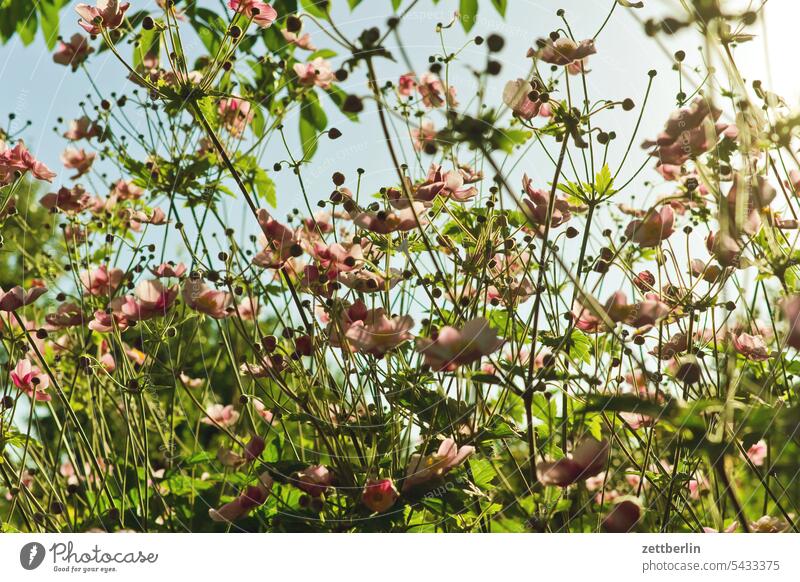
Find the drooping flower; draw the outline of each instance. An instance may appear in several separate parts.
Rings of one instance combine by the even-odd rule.
[[[63,164],[67,169],[71,169],[77,172],[71,179],[76,179],[86,174],[91,168],[96,157],[96,153],[87,153],[84,149],[66,148],[61,155],[61,160]]]
[[[219,101],[218,111],[224,127],[234,136],[241,136],[254,117],[254,112],[249,101],[235,98],[224,98]]]
[[[205,424],[213,426],[217,426],[228,427],[236,423],[239,418],[239,412],[234,409],[233,405],[225,405],[216,403],[206,407],[205,416],[199,421]]]
[[[381,513],[386,511],[392,507],[396,501],[399,495],[391,479],[383,479],[379,480],[369,480],[363,490],[361,499],[365,506],[374,512]]]
[[[632,311],[626,322],[627,324],[637,328],[654,325],[659,320],[670,314],[671,310],[669,306],[663,302],[658,294],[652,293],[646,293],[643,300],[634,304]]]
[[[293,32],[282,28],[281,33],[287,43],[291,44],[301,49],[306,50],[313,51],[317,50],[315,45],[311,41],[311,35],[307,33],[300,35],[296,32]]]
[[[230,0],[228,6],[235,11],[241,12],[253,20],[253,22],[262,28],[267,28],[271,26],[278,17],[277,11],[270,5],[259,0]]]
[[[124,2],[120,3],[119,0],[97,0],[96,6],[91,6],[87,4],[78,4],[75,8],[75,10],[81,18],[78,24],[88,33],[92,35],[98,35],[104,30],[113,30],[119,27],[122,23],[125,13],[129,7],[129,2]]]
[[[532,84],[526,80],[522,79],[517,79],[508,81],[505,86],[502,97],[504,102],[511,110],[515,115],[525,120],[529,120],[539,114],[542,103],[537,100],[531,100],[529,96],[534,90]]]
[[[749,360],[754,361],[764,361],[769,359],[770,355],[770,351],[764,339],[761,335],[753,335],[746,333],[735,333],[731,335],[732,344],[737,352]]]
[[[782,310],[785,318],[788,321],[789,329],[785,342],[789,346],[794,348],[800,350],[800,296],[795,295],[785,298],[781,303]]]
[[[465,184],[464,176],[460,170],[443,171],[442,167],[437,164],[432,164],[428,171],[425,181],[415,187],[414,194],[415,200],[430,202],[438,196],[465,203],[477,194],[477,188]],[[397,196],[396,200],[403,200]],[[399,191],[395,191],[399,195]]]
[[[50,383],[50,379],[48,375],[43,373],[37,366],[33,366],[28,359],[21,359],[17,364],[10,374],[11,379],[15,386],[26,394],[32,399],[36,401],[50,401],[52,397],[45,392]]]
[[[101,333],[109,333],[115,330],[122,331],[128,328],[129,324],[127,317],[120,310],[121,305],[125,302],[125,298],[121,297],[117,297],[110,302],[108,310],[96,310],[94,313],[94,319],[88,323],[89,329]]]
[[[183,276],[187,269],[186,265],[183,262],[176,264],[169,262],[165,262],[150,270],[154,276],[162,278],[179,278]]]
[[[590,436],[580,442],[573,450],[572,454],[552,462],[546,461],[537,463],[536,468],[538,479],[544,485],[555,485],[561,487],[565,487],[577,482],[596,475],[605,469],[609,453],[609,447],[608,442],[604,440],[598,441]]]
[[[328,468],[323,465],[313,465],[297,473],[292,482],[299,488],[313,497],[318,497],[324,494],[333,483],[334,475]]]
[[[410,72],[400,76],[398,82],[398,92],[401,96],[408,97],[412,95],[417,86],[416,77],[414,73]]]
[[[503,345],[503,340],[497,337],[496,332],[485,318],[477,317],[466,322],[460,330],[450,326],[443,327],[433,339],[425,338],[418,338],[416,348],[424,357],[426,363],[436,370],[443,371],[451,371],[462,365],[469,364],[498,350]]]
[[[706,99],[698,96],[688,108],[681,109],[671,114],[662,132],[657,136],[656,140],[645,141],[642,145],[647,149],[654,148],[650,155],[658,157],[658,165],[679,166],[691,158],[707,151],[716,144],[717,135],[724,130],[727,126],[715,123],[722,111],[712,107]]]
[[[171,306],[178,294],[178,286],[165,287],[159,280],[143,280],[138,283],[135,289],[135,297],[127,296],[119,307],[120,312],[132,321],[145,320],[164,315]]]
[[[627,238],[645,248],[658,246],[661,242],[669,237],[674,231],[674,212],[670,205],[665,205],[657,212],[651,212],[643,219],[635,219],[630,222],[626,228],[625,235]]]
[[[69,41],[59,40],[57,49],[53,56],[53,61],[58,64],[71,67],[73,72],[77,70],[82,62],[84,62],[93,51],[94,53],[94,48],[90,46],[88,38],[79,33],[74,33]]]
[[[318,57],[305,64],[299,63],[294,64],[293,69],[298,78],[300,85],[310,86],[314,85],[323,89],[329,89],[335,78],[330,62],[320,57]]]
[[[78,119],[70,121],[69,129],[64,134],[65,138],[71,141],[77,141],[83,139],[87,139],[87,140],[100,135],[102,131],[101,127],[86,116],[83,116]]]
[[[547,224],[548,212],[550,204],[550,192],[542,189],[535,189],[531,180],[526,173],[523,177],[523,186],[526,196],[523,200],[525,204],[525,214],[534,226],[541,230]],[[553,202],[552,214],[550,218],[550,227],[555,228],[565,223],[571,219],[571,209],[569,204],[566,200],[557,197]]]
[[[441,443],[436,453],[424,456],[416,453],[410,456],[401,490],[406,491],[432,480],[441,477],[461,464],[474,453],[475,449],[471,446],[464,446],[458,447],[454,439],[446,438]]]
[[[31,288],[26,291],[20,286],[16,286],[7,291],[3,291],[0,287],[0,311],[13,312],[24,306],[32,303],[47,291],[47,287],[37,286]]]
[[[40,203],[43,207],[51,210],[56,209],[63,212],[80,212],[88,207],[90,199],[88,195],[81,185],[77,185],[72,188],[61,187],[57,192],[47,194],[40,199]]]
[[[222,291],[210,289],[206,286],[202,280],[195,280],[190,278],[184,281],[182,295],[185,302],[190,308],[210,316],[216,319],[221,319],[230,316],[228,308],[232,303],[233,298],[230,293]]]
[[[109,196],[109,198],[116,201],[135,200],[139,199],[144,194],[145,190],[134,183],[134,182],[121,179],[116,182]]]
[[[58,307],[55,312],[49,313],[44,317],[48,328],[53,329],[62,329],[84,325],[86,318],[83,311],[80,306],[72,302],[63,302]]]
[[[456,99],[456,91],[455,87],[451,85],[448,89],[445,96],[444,86],[440,78],[432,73],[426,72],[420,78],[416,87],[422,97],[423,103],[427,108],[436,108],[440,107],[446,103],[450,107],[457,107],[458,103]]]
[[[750,446],[747,452],[747,456],[754,465],[759,467],[763,465],[767,457],[768,451],[766,442],[762,439]]]
[[[360,352],[367,353],[377,356],[382,356],[402,343],[411,339],[409,331],[413,326],[413,319],[409,316],[396,316],[391,319],[387,317],[382,307],[369,311],[364,320],[355,321],[346,331],[345,335],[351,347]]]
[[[435,144],[437,133],[435,126],[432,120],[425,118],[420,121],[419,127],[411,127],[410,132],[413,146],[415,150],[420,151],[426,150],[426,147]]]
[[[155,226],[160,226],[167,223],[166,215],[162,209],[158,207],[155,207],[150,214],[142,210],[138,210],[128,209],[129,218],[131,227],[137,230],[140,228],[141,224],[149,224]]]
[[[267,499],[272,489],[274,482],[268,471],[264,471],[259,475],[257,485],[247,486],[242,493],[232,501],[223,505],[218,509],[209,509],[209,517],[216,522],[231,522],[246,516],[250,511],[264,503]]]
[[[25,146],[24,142],[20,140],[13,148],[8,148],[2,140],[0,140],[0,186],[8,184],[13,180],[16,172],[23,174],[30,171],[36,179],[44,181],[50,182],[57,176],[45,164],[35,159]]]
[[[641,502],[638,498],[631,496],[617,498],[612,508],[602,522],[602,528],[605,532],[612,533],[627,533],[634,530],[641,517],[642,507]]]
[[[106,265],[102,265],[91,271],[82,271],[79,278],[85,290],[92,295],[97,296],[105,296],[113,294],[117,289],[122,281],[125,273],[119,268],[113,268],[109,269]]]
[[[528,52],[528,57],[536,57],[547,63],[562,66],[567,66],[580,61],[597,52],[593,38],[582,40],[577,43],[573,40],[567,37],[560,37],[555,40],[549,39],[538,41],[538,50],[530,49]]]

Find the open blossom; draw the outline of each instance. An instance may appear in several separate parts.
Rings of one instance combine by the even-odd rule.
[[[16,286],[7,291],[3,291],[0,287],[0,311],[13,312],[20,308],[33,302],[46,292],[47,288],[39,286],[31,288],[26,291],[20,286]]]
[[[539,41],[538,50],[531,49],[527,52],[529,57],[535,56],[545,62],[551,64],[563,66],[567,66],[583,60],[597,52],[593,39],[585,39],[577,43],[573,40],[567,37],[560,37],[555,40],[550,39]]]
[[[118,308],[125,299],[120,297],[112,300],[109,310],[96,310],[94,313],[94,319],[88,323],[89,329],[101,333],[109,333],[115,330],[123,331],[128,328],[129,324],[127,318]],[[117,309],[114,308],[116,305]]]
[[[78,119],[71,121],[68,131],[64,135],[65,138],[71,141],[77,141],[83,139],[88,139],[99,136],[101,134],[102,130],[98,124],[94,122],[86,116],[83,116]]]
[[[207,407],[205,416],[201,419],[202,423],[214,426],[228,427],[236,423],[239,418],[239,412],[234,409],[233,405],[224,405],[216,403]]]
[[[497,337],[496,332],[485,318],[477,317],[465,323],[461,330],[450,326],[443,327],[433,339],[425,338],[418,338],[416,348],[424,357],[426,363],[436,370],[443,371],[451,371],[462,365],[469,364],[498,350],[503,345],[503,340]]]
[[[658,166],[666,165],[679,166],[691,158],[709,150],[715,145],[717,134],[725,130],[727,126],[715,123],[721,114],[720,110],[713,108],[705,98],[697,97],[688,108],[681,109],[671,114],[663,130],[655,140],[647,140],[642,144],[645,149],[654,148],[650,155],[658,158]]]
[[[526,206],[525,214],[536,227],[544,227],[547,223],[548,212],[550,204],[550,192],[542,189],[535,189],[531,180],[526,173],[523,177],[523,186],[526,196],[523,200]],[[556,197],[553,203],[552,214],[550,218],[550,227],[555,228],[565,223],[571,219],[570,206],[566,200]]]
[[[764,462],[767,458],[768,450],[766,442],[763,439],[750,446],[747,451],[747,455],[751,462],[756,466],[763,466]]]
[[[629,239],[643,247],[656,247],[664,240],[668,238],[674,231],[674,213],[670,205],[665,205],[657,212],[651,212],[643,219],[635,219],[629,223],[626,229],[625,234]]]
[[[224,98],[219,101],[218,110],[220,117],[225,128],[234,136],[241,136],[244,132],[248,124],[252,121],[254,114],[250,102],[242,99],[232,98]]]
[[[578,481],[597,475],[605,469],[609,453],[609,446],[607,440],[598,441],[591,437],[586,437],[573,450],[571,455],[552,462],[546,461],[537,463],[536,468],[539,481],[544,485],[556,485],[562,487],[568,486]]]
[[[96,153],[87,153],[84,149],[66,148],[61,156],[61,161],[66,168],[76,170],[76,174],[70,179],[76,179],[86,174],[91,168],[96,156]]]
[[[145,190],[135,184],[131,181],[120,179],[115,184],[109,196],[111,198],[118,201],[135,200],[139,199],[144,194]]]
[[[85,4],[78,4],[75,8],[75,10],[81,18],[79,25],[88,33],[94,35],[100,34],[103,29],[110,30],[118,28],[122,23],[125,13],[129,7],[129,2],[123,2],[121,3],[117,0],[97,0],[95,7]]]
[[[80,275],[80,280],[85,290],[92,295],[99,296],[110,295],[114,293],[121,283],[125,273],[120,268],[113,268],[109,269],[105,264],[99,267],[91,271],[83,271]]]
[[[424,456],[416,453],[410,456],[401,490],[406,491],[414,487],[432,480],[441,477],[467,460],[476,450],[471,446],[464,446],[458,447],[454,439],[446,438],[441,443],[436,453]]]
[[[379,513],[385,512],[393,506],[399,495],[391,479],[382,479],[380,480],[371,480],[367,482],[362,493],[362,503],[372,511]]]
[[[129,320],[134,321],[145,320],[164,315],[171,306],[178,294],[177,286],[166,287],[159,280],[143,280],[136,285],[134,297],[126,296],[118,308],[120,313]]]
[[[417,89],[422,97],[423,103],[427,108],[438,108],[445,104],[445,100],[449,107],[457,107],[458,103],[456,99],[456,87],[450,86],[445,97],[444,85],[439,77],[429,72],[425,72],[420,78],[417,84]]]
[[[292,482],[299,488],[313,497],[318,497],[324,494],[333,483],[334,475],[328,468],[323,465],[310,466],[296,474]]]
[[[151,273],[157,277],[164,278],[180,278],[186,273],[187,267],[183,262],[176,264],[170,262],[166,262],[150,269]]]
[[[10,374],[11,379],[15,386],[36,401],[47,401],[51,400],[51,396],[45,392],[49,386],[50,380],[49,376],[45,374],[37,367],[32,365],[28,359],[22,359],[17,364]]]
[[[256,507],[262,505],[267,499],[272,489],[274,482],[268,472],[264,471],[259,475],[257,484],[246,487],[243,492],[232,501],[223,505],[218,509],[209,509],[209,517],[216,522],[232,522],[245,516]]]
[[[187,279],[184,283],[182,295],[185,302],[190,308],[210,316],[216,319],[226,318],[229,314],[228,308],[232,303],[232,295],[227,292],[210,289],[200,280]]]
[[[351,347],[360,352],[367,353],[377,356],[381,356],[402,343],[411,339],[409,331],[413,325],[413,319],[409,316],[396,316],[391,319],[387,317],[383,308],[370,310],[364,319],[353,323],[345,334]]]
[[[69,41],[59,40],[57,49],[53,55],[53,62],[66,66],[71,66],[72,71],[76,71],[80,65],[95,49],[89,45],[88,38],[79,33],[74,33]]]
[[[764,361],[769,359],[770,355],[770,351],[764,339],[761,335],[752,335],[745,333],[735,333],[731,335],[732,344],[737,352],[749,360],[756,361]]]
[[[473,198],[477,193],[477,188],[465,184],[465,178],[460,169],[445,171],[439,164],[432,164],[428,171],[425,181],[415,187],[414,198],[428,203],[438,196],[460,202],[465,202]]]
[[[228,6],[235,11],[240,12],[253,19],[253,22],[261,28],[269,28],[278,17],[277,11],[273,7],[266,3],[259,0],[230,0]]]
[[[16,171],[22,174],[30,171],[36,179],[44,181],[50,182],[57,176],[45,164],[35,159],[25,146],[24,142],[20,140],[13,148],[8,148],[4,142],[0,139],[0,186],[8,184],[14,179]]]
[[[65,212],[80,212],[87,208],[89,204],[90,198],[82,186],[77,185],[70,189],[63,187],[56,192],[47,194],[41,198],[40,203],[43,207],[51,210],[56,209]]]
[[[315,51],[316,47],[311,41],[311,37],[309,33],[307,33],[300,35],[296,32],[293,32],[282,28],[281,33],[287,43],[294,45],[299,48],[304,50]]]
[[[369,231],[381,234],[388,234],[394,232],[405,232],[425,226],[428,222],[425,203],[421,202],[415,202],[402,208],[389,208],[377,211],[361,211],[353,217],[354,224]]]
[[[597,313],[592,307],[583,305],[576,300],[572,313],[575,318],[575,327],[578,329],[587,333],[596,333],[604,328],[602,313]],[[626,321],[634,310],[634,306],[628,304],[625,294],[621,291],[617,291],[611,295],[603,306],[603,311],[606,317],[614,323]]]
[[[336,78],[328,61],[320,57],[318,57],[307,63],[297,63],[292,67],[298,78],[301,85],[315,85],[323,89],[328,89]]]

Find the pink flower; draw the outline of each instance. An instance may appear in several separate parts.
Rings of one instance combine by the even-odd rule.
[[[445,104],[445,98],[443,85],[439,77],[429,72],[427,72],[420,77],[417,88],[422,98],[424,105],[429,108],[438,108]],[[456,88],[450,85],[446,98],[447,103],[449,107],[457,107],[458,103],[456,99]]]
[[[400,76],[398,82],[398,93],[402,96],[407,97],[412,95],[417,85],[416,78],[415,74],[410,72]]]
[[[287,43],[294,45],[303,50],[315,51],[316,47],[312,43],[310,34],[306,33],[302,35],[298,35],[296,32],[292,32],[286,29],[282,29],[281,32]]]
[[[145,320],[164,315],[171,306],[179,292],[177,286],[165,287],[159,280],[144,280],[137,284],[135,291],[135,297],[126,296],[123,303],[117,308],[130,321]]]
[[[256,485],[246,487],[244,491],[234,500],[224,505],[218,509],[209,509],[209,517],[216,522],[231,522],[246,516],[252,509],[263,504],[267,499],[275,482],[266,470],[260,474]]]
[[[258,300],[252,297],[246,297],[236,306],[236,311],[238,315],[242,320],[251,321],[257,319],[260,311]]]
[[[111,30],[118,28],[122,23],[125,13],[129,7],[129,3],[125,2],[121,3],[117,0],[97,0],[95,8],[86,4],[79,4],[74,8],[80,17],[79,24],[86,32],[92,35],[99,35],[104,29]]]
[[[715,528],[707,527],[703,527],[703,533],[735,533],[739,526],[738,521],[733,521],[730,525],[725,528],[720,532]]]
[[[65,302],[60,304],[54,313],[50,313],[45,316],[45,320],[48,328],[55,329],[62,329],[84,325],[85,319],[83,311],[79,305],[71,302]]]
[[[96,153],[87,153],[84,149],[66,148],[61,156],[61,161],[66,168],[76,170],[76,174],[70,179],[76,179],[88,173],[96,157]]]
[[[424,150],[427,145],[436,143],[435,142],[437,134],[433,121],[426,119],[420,121],[420,126],[411,128],[410,132],[414,149],[418,151]]]
[[[190,308],[210,316],[216,319],[221,319],[230,315],[228,308],[232,303],[232,297],[230,293],[210,289],[200,280],[187,279],[184,283],[182,295],[185,302]]]
[[[132,228],[137,229],[143,224],[148,224],[156,226],[167,224],[166,215],[162,209],[156,206],[149,215],[146,211],[127,209]]]
[[[527,196],[523,200],[526,206],[526,215],[533,225],[540,229],[546,226],[550,200],[550,192],[542,189],[535,189],[531,180],[526,173],[523,177],[523,187]],[[553,206],[553,210],[550,221],[550,227],[555,228],[565,223],[571,219],[571,210],[570,206],[566,200],[556,197]]]
[[[57,49],[53,56],[53,62],[66,66],[71,66],[72,70],[76,71],[80,65],[95,50],[89,44],[89,39],[79,33],[74,33],[69,41],[59,40]]]
[[[654,293],[646,293],[643,301],[634,304],[632,312],[626,323],[636,328],[654,325],[660,319],[667,316],[671,311],[668,305],[661,301],[660,297]]]
[[[625,233],[626,237],[643,247],[656,247],[674,232],[674,213],[670,205],[664,205],[659,212],[651,212],[643,219],[636,219],[630,222],[627,227]]]
[[[465,203],[477,194],[477,189],[472,186],[465,186],[465,179],[460,169],[444,172],[441,166],[437,164],[431,164],[424,182],[415,187],[414,198],[421,201],[430,202],[437,196]],[[407,203],[407,201],[401,199],[399,191],[396,191],[397,199]]]
[[[318,497],[323,495],[332,484],[334,475],[328,468],[323,465],[313,465],[297,473],[293,482],[296,486],[313,497]]]
[[[249,101],[233,98],[224,98],[219,101],[218,109],[220,117],[225,128],[234,136],[241,136],[244,132],[247,126],[252,120],[254,116],[254,112]]]
[[[602,308],[606,315],[613,323],[618,323],[626,320],[634,310],[634,306],[628,304],[625,294],[621,291],[617,291],[610,296]],[[595,333],[599,331],[603,328],[603,318],[590,307],[586,307],[576,301],[573,310],[573,317],[576,317],[575,327],[580,330],[589,333]]]
[[[298,77],[300,84],[308,86],[315,85],[323,89],[328,89],[336,78],[331,69],[330,63],[319,56],[307,64],[296,63],[293,67],[294,72]]]
[[[537,463],[536,468],[539,481],[544,485],[556,485],[560,487],[565,487],[598,474],[605,469],[609,453],[609,446],[607,440],[598,441],[590,437],[586,437],[574,448],[571,456],[565,457],[553,462],[546,461]]]
[[[418,338],[416,348],[424,357],[426,363],[436,370],[443,371],[452,371],[461,365],[469,364],[498,350],[503,345],[503,340],[498,337],[495,330],[489,326],[489,322],[485,318],[479,317],[466,322],[460,330],[450,326],[446,326],[441,329],[434,339]]]
[[[84,289],[94,296],[99,296],[112,295],[118,288],[124,276],[124,272],[118,268],[112,268],[109,270],[107,266],[103,265],[92,271],[83,271],[79,277]]]
[[[113,299],[109,305],[110,312],[105,310],[96,310],[94,313],[94,319],[88,323],[89,329],[101,333],[109,333],[116,329],[121,332],[128,328],[129,324],[126,316],[122,314],[119,308],[121,304],[125,302],[125,298],[120,297]]]
[[[51,193],[47,194],[40,199],[40,203],[43,207],[51,210],[56,209],[65,212],[80,212],[87,208],[89,201],[89,196],[85,191],[82,186],[77,185],[70,189],[62,187],[55,193]]]
[[[546,41],[540,41],[540,48],[536,51],[530,49],[528,53],[529,57],[535,56],[547,63],[556,65],[565,66],[580,61],[597,52],[593,39],[586,39],[577,43],[568,37],[560,37],[554,41],[548,38]]]
[[[714,123],[722,115],[720,110],[712,108],[709,102],[702,97],[697,97],[689,107],[679,110],[671,114],[663,131],[657,136],[656,140],[648,140],[642,144],[644,148],[655,148],[651,155],[659,159],[658,165],[679,166],[694,156],[709,150],[716,142],[716,135],[724,130],[727,126]],[[709,134],[715,136],[713,140],[709,139]]]
[[[111,199],[122,201],[139,199],[144,193],[144,189],[134,184],[133,182],[120,179],[115,185],[109,196]]]
[[[206,416],[203,417],[200,422],[208,425],[215,426],[228,427],[236,423],[239,417],[239,412],[234,409],[233,405],[224,405],[217,403],[209,406],[206,410]]]
[[[350,326],[345,335],[350,345],[357,351],[371,354],[375,356],[381,356],[402,343],[411,339],[410,330],[414,323],[410,316],[396,316],[390,319],[386,316],[383,308],[377,308],[369,312],[364,320],[355,322]]]
[[[767,444],[764,440],[760,440],[747,449],[747,455],[751,462],[756,466],[763,466],[764,462],[766,459],[768,452]]]
[[[752,335],[745,333],[732,334],[731,339],[735,350],[749,360],[756,361],[763,361],[768,360],[770,356],[770,352],[764,339],[761,335]]]
[[[403,483],[402,490],[406,491],[416,486],[441,477],[461,464],[474,453],[475,449],[471,446],[458,447],[453,438],[446,438],[441,443],[436,453],[424,456],[416,453],[410,457]]]
[[[0,186],[8,184],[13,180],[16,172],[23,174],[27,171],[30,171],[36,179],[51,182],[56,175],[43,163],[35,159],[27,149],[23,141],[19,141],[14,147],[10,149],[0,140]]]
[[[86,116],[82,116],[81,118],[71,121],[69,129],[64,135],[65,138],[71,141],[77,141],[83,139],[88,139],[99,136],[101,134],[102,130],[99,125],[92,121]]]
[[[265,422],[270,425],[275,421],[275,416],[272,411],[266,408],[264,404],[261,400],[256,399],[252,399],[251,401],[256,411],[256,414]]]
[[[540,101],[533,101],[529,98],[529,94],[533,91],[533,87],[531,83],[523,79],[515,79],[507,82],[504,89],[502,98],[504,103],[511,109],[514,114],[523,119],[529,120],[538,114],[542,105]]]
[[[397,209],[389,208],[377,211],[363,211],[356,213],[353,219],[354,224],[369,231],[381,234],[388,234],[394,232],[405,232],[428,225],[428,220],[425,215],[426,209],[424,202],[414,202],[412,205]]]
[[[626,533],[632,531],[640,520],[642,508],[641,503],[638,498],[629,496],[616,499],[614,505],[605,518],[602,523],[602,529],[609,533]]]
[[[150,269],[151,273],[157,277],[164,278],[179,278],[183,276],[187,269],[185,263],[178,263],[176,266],[174,263],[166,262]]]
[[[32,365],[28,359],[21,359],[17,364],[10,374],[11,379],[16,387],[33,399],[37,401],[51,401],[51,396],[44,391],[49,387],[50,380],[49,376],[45,374],[37,367]]]
[[[259,209],[256,216],[267,243],[267,248],[254,257],[253,262],[261,266],[276,268],[293,257],[298,243],[295,232],[271,217],[265,209]]]
[[[386,511],[392,507],[396,501],[399,495],[391,479],[384,479],[380,480],[369,480],[365,486],[362,495],[362,503],[373,512],[381,513]]]
[[[235,11],[241,12],[253,20],[253,22],[262,28],[269,28],[278,17],[277,11],[270,5],[258,0],[230,0],[228,6]]]
[[[13,312],[24,306],[34,302],[47,291],[47,288],[38,286],[30,289],[26,292],[21,286],[15,286],[5,293],[0,287],[0,311]]]

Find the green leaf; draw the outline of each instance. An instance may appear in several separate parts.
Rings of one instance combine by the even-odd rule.
[[[59,15],[60,7],[59,3],[39,2],[37,6],[40,16],[40,21],[42,33],[48,50],[52,50],[57,43],[59,30]]]
[[[595,189],[598,195],[605,196],[613,193],[613,178],[607,164],[595,175]]]
[[[300,0],[301,7],[307,12],[313,16],[327,19],[327,8],[330,4],[330,0]]]
[[[506,12],[507,6],[507,0],[492,0],[493,5],[499,14],[504,17]]]
[[[348,4],[351,10],[358,6],[362,1],[363,0],[348,0]]]
[[[317,132],[311,121],[310,121],[305,115],[301,115],[299,121],[299,131],[305,160],[312,158],[317,148]]]
[[[319,131],[324,131],[327,127],[327,117],[316,93],[312,92],[307,94],[302,105],[301,116],[306,117],[313,127]]]
[[[478,0],[461,0],[459,12],[460,20],[465,31],[468,32],[472,29],[475,23],[478,9]]]
[[[262,168],[256,168],[254,183],[258,197],[265,200],[268,204],[274,208],[276,207],[277,203],[276,187],[274,182]]]

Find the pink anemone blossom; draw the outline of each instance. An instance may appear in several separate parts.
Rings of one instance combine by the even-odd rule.
[[[51,396],[45,392],[50,383],[50,378],[37,367],[32,365],[28,359],[21,359],[17,364],[10,374],[11,379],[16,387],[33,399],[37,401],[51,401]]]

